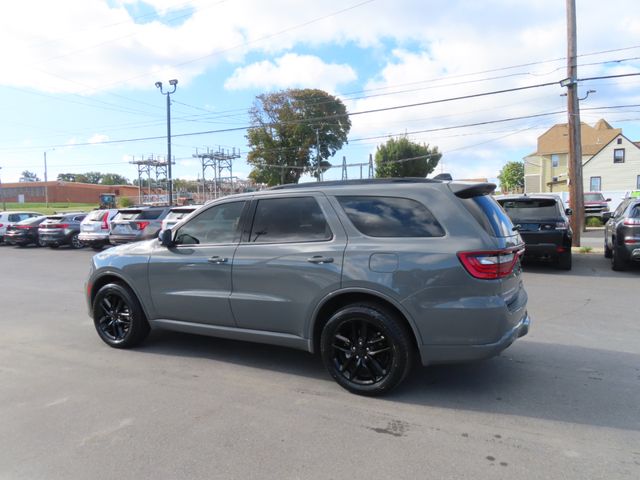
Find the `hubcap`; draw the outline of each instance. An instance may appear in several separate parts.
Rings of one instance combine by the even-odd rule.
[[[338,374],[351,382],[361,385],[370,385],[380,382],[388,376],[393,360],[393,350],[388,339],[378,328],[365,319],[344,321],[338,328],[334,336],[332,344],[333,352],[333,363]]]
[[[121,342],[126,338],[131,327],[131,314],[129,306],[121,296],[117,294],[109,294],[102,299],[99,305],[101,314],[98,321],[100,331],[110,340],[114,342]]]

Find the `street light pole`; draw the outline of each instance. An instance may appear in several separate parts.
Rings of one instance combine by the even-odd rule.
[[[169,205],[173,205],[173,195],[172,172],[171,134],[170,104],[170,97],[176,90],[178,81],[177,79],[173,79],[168,82],[174,88],[170,91],[164,91],[163,89],[162,82],[156,82],[155,86],[159,89],[161,93],[167,97],[166,103],[167,117],[167,165],[168,183]]]
[[[3,210],[6,210],[6,204],[4,194],[4,190],[2,187],[2,182],[0,178],[0,195],[2,198]],[[1,167],[0,167],[1,170],[3,168]]]
[[[48,152],[44,151],[44,172],[45,192],[45,201],[46,207],[47,209],[49,207],[48,202],[49,204],[48,195],[48,187],[47,183],[48,179],[47,174],[47,153]]]

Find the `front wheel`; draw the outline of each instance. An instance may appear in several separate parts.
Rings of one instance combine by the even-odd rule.
[[[353,393],[372,396],[384,394],[400,384],[408,374],[412,365],[415,351],[410,331],[394,314],[376,305],[368,304],[353,304],[338,310],[329,320],[322,331],[321,340],[321,355],[326,368],[339,385]]]
[[[127,287],[118,283],[112,283],[104,286],[97,292],[93,304],[93,315],[95,328],[101,339],[110,346],[117,348],[129,348],[137,345],[145,339],[150,329],[139,302],[132,291]]]
[[[571,250],[567,252],[561,253],[558,258],[558,260],[557,267],[562,270],[571,270],[572,266],[572,255]]]

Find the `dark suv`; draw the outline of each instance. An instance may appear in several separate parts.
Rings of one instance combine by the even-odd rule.
[[[148,239],[157,237],[158,233],[161,229],[162,221],[171,209],[167,206],[161,207],[142,206],[122,209],[113,218],[109,235],[109,242],[114,245]]]
[[[605,226],[604,256],[611,259],[613,270],[626,270],[631,262],[640,262],[640,198],[627,198],[621,202],[614,213],[605,214],[606,223]]]
[[[80,211],[80,213],[68,213],[48,216],[38,227],[39,244],[43,246],[48,246],[51,248],[56,248],[62,245],[68,245],[72,248],[77,249],[84,246],[79,240],[80,224],[87,214]]]
[[[504,208],[525,242],[525,258],[550,261],[556,264],[558,268],[569,271],[572,267],[572,259],[571,250],[573,234],[569,222],[568,215],[572,215],[571,209],[565,207],[561,199],[556,195],[522,195],[502,197],[497,198],[498,203]]]
[[[118,348],[134,347],[146,337],[150,327],[286,346],[319,353],[330,375],[343,387],[354,393],[373,395],[389,391],[406,377],[416,355],[423,365],[476,360],[495,356],[528,331],[527,295],[522,284],[520,258],[524,244],[508,217],[491,196],[494,184],[466,184],[420,179],[389,179],[302,184],[221,198],[203,207],[171,229],[164,230],[159,239],[116,247],[94,256],[85,292],[97,333],[106,344]]]

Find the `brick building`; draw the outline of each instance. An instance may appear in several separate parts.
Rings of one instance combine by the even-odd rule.
[[[99,195],[103,193],[115,193],[117,197],[129,197],[136,200],[139,193],[138,187],[130,185],[104,185],[57,181],[37,182],[3,183],[0,186],[0,200],[7,202],[16,202],[20,201],[38,203],[44,203],[48,194],[48,201],[52,203],[98,203]]]

